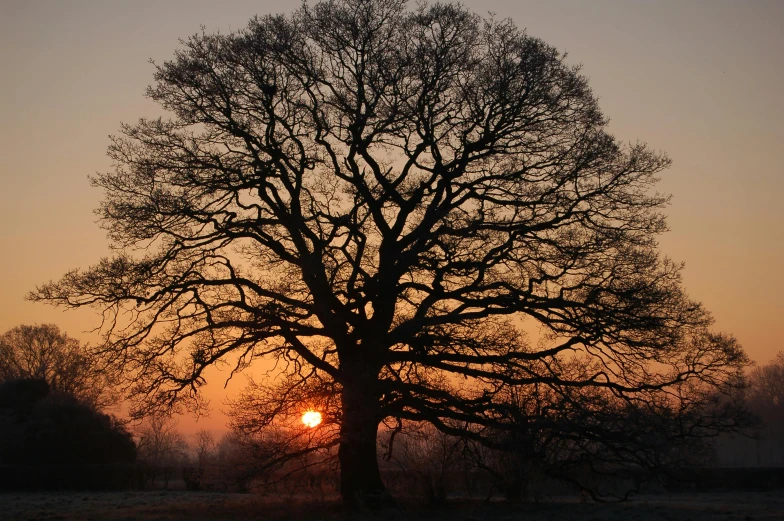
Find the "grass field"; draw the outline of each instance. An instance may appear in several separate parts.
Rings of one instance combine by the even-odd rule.
[[[156,521],[337,520],[346,518],[336,502],[315,502],[250,494],[167,491],[120,492],[0,493],[0,518],[7,520],[126,521],[136,520]],[[401,503],[397,508],[374,513],[359,512],[354,519],[376,519],[394,521],[429,521],[442,520],[483,521],[717,521],[784,521],[784,492],[774,491],[754,493],[679,494],[640,496],[628,502],[612,504],[580,502],[575,498],[554,499],[543,503],[509,503],[456,502],[437,507]]]

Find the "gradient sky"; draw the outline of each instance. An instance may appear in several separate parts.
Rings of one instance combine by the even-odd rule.
[[[611,123],[610,129],[622,141],[642,141],[669,154],[675,163],[662,177],[659,189],[674,196],[667,213],[671,231],[660,238],[662,253],[685,263],[684,284],[691,297],[704,303],[716,317],[716,329],[735,334],[753,360],[765,364],[784,346],[784,138],[784,1],[572,1],[468,0],[463,3],[477,12],[512,18],[519,27],[568,53],[568,62],[583,64],[583,70]],[[89,186],[87,175],[110,167],[105,153],[109,135],[117,131],[120,123],[160,114],[155,104],[142,97],[154,71],[148,60],[168,60],[181,39],[200,30],[228,32],[244,27],[252,15],[289,11],[297,4],[278,0],[156,0],[0,0],[0,332],[20,324],[52,322],[82,341],[94,341],[98,318],[91,310],[64,311],[22,300],[36,284],[59,278],[68,269],[89,266],[109,252],[104,232],[96,225],[94,213],[102,194]]]

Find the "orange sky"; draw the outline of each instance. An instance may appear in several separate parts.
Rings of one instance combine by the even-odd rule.
[[[569,62],[581,63],[618,139],[644,142],[671,155],[675,165],[663,174],[660,190],[675,195],[668,212],[671,231],[660,238],[662,252],[687,264],[683,281],[689,293],[715,313],[716,328],[736,335],[752,359],[764,364],[784,347],[784,220],[782,151],[784,147],[784,30],[784,1],[723,2],[719,1],[683,2],[466,0],[472,10],[513,18],[518,26],[569,53]],[[92,213],[102,194],[89,186],[86,175],[109,168],[105,152],[109,134],[117,131],[120,122],[159,114],[155,105],[141,96],[154,71],[147,59],[166,60],[177,46],[177,39],[198,31],[200,26],[225,32],[243,27],[252,15],[291,10],[292,2],[273,0],[169,0],[85,1],[1,0],[0,13],[0,332],[23,323],[52,322],[85,342],[95,338],[88,330],[98,324],[92,311],[65,312],[22,300],[35,285],[59,277],[69,268],[86,267],[108,252],[105,238]],[[210,393],[216,406],[221,403],[222,385],[213,384]],[[222,420],[218,414],[196,427],[219,428]]]

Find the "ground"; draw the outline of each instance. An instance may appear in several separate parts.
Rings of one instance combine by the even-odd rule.
[[[308,502],[289,497],[274,497],[248,494],[171,491],[131,491],[125,492],[0,493],[0,517],[9,521],[23,520],[106,521],[214,521],[313,520],[338,521],[346,517],[335,502],[327,501]],[[757,521],[780,521],[784,519],[784,494],[780,491],[749,493],[699,494],[669,494],[641,496],[625,503],[613,504],[581,502],[576,498],[554,498],[547,502],[537,504],[521,503],[452,503],[438,507],[402,505],[396,509],[373,513],[359,513],[354,519],[378,519],[386,521],[435,521],[439,520],[472,521]]]

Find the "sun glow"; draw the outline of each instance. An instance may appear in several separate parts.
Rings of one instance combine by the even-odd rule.
[[[304,425],[310,428],[314,428],[320,424],[322,420],[322,416],[320,412],[311,409],[303,413],[302,417],[302,421]]]

